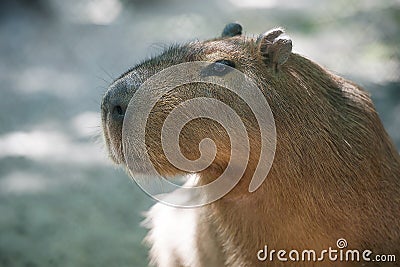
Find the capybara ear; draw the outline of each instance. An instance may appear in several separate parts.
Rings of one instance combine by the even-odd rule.
[[[221,37],[229,37],[238,36],[242,34],[242,26],[238,23],[234,22],[236,23],[230,23],[225,26],[221,35]]]
[[[290,55],[292,50],[292,42],[290,38],[285,34],[283,29],[277,28],[269,31],[259,36],[257,40],[258,49],[263,58],[265,63],[269,66],[271,66],[276,70],[278,70],[280,66],[286,62]]]

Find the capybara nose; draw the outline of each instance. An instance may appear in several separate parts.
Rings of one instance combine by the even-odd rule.
[[[114,95],[108,96],[110,95],[106,94],[103,99],[102,103],[102,107],[103,115],[104,116],[111,120],[116,121],[122,122],[124,118],[127,107],[127,105],[124,101],[119,99]]]
[[[115,120],[123,120],[124,118],[125,113],[126,109],[126,106],[120,103],[116,102],[116,103],[110,105],[110,109],[109,109],[111,112],[111,118]]]
[[[103,98],[101,106],[103,118],[111,121],[118,122],[122,123],[124,118],[127,107],[129,103],[129,98],[127,94],[127,90],[123,87],[117,86],[111,86],[105,94]]]

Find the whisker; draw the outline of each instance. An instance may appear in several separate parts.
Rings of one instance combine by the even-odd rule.
[[[113,81],[115,80],[115,75],[113,75],[104,68],[105,67],[99,66],[100,69],[110,78],[110,82],[107,83],[109,84]]]

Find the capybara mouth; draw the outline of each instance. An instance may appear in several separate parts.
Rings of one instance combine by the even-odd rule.
[[[103,134],[105,142],[108,152],[109,156],[114,163],[119,164],[125,164],[125,159],[123,154],[122,135],[122,125],[114,125],[112,121],[109,120],[107,114],[103,109],[102,116],[102,122]]]
[[[123,149],[122,140],[113,136],[109,131],[104,133],[105,138],[109,155],[113,162],[117,164],[125,164],[125,159],[123,153]]]

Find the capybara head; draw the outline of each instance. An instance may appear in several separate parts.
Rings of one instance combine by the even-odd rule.
[[[325,177],[319,177],[317,182],[323,186],[327,183],[338,183],[337,174],[347,170],[343,166],[365,165],[365,173],[377,171],[372,166],[378,165],[383,155],[393,155],[397,153],[393,148],[368,96],[363,90],[354,84],[330,73],[312,61],[292,52],[292,41],[280,27],[254,37],[241,36],[242,27],[236,23],[226,25],[221,37],[205,41],[196,41],[181,45],[171,46],[158,56],[152,58],[134,67],[115,80],[104,95],[101,107],[104,134],[110,157],[118,164],[126,165],[122,135],[122,128],[126,110],[132,97],[140,86],[153,75],[169,67],[185,62],[208,61],[219,76],[229,75],[231,68],[238,70],[252,79],[262,93],[271,108],[275,121],[277,137],[275,159],[269,175],[271,182],[285,187],[300,183],[304,186],[317,183],[315,179],[322,171]],[[149,157],[159,173],[164,176],[174,176],[186,173],[171,164],[165,155],[161,143],[161,130],[164,122],[170,112],[181,103],[187,100],[200,97],[211,97],[223,102],[233,109],[241,118],[248,134],[250,146],[249,161],[241,183],[248,184],[258,163],[261,146],[259,126],[249,106],[237,95],[215,84],[190,83],[179,86],[162,97],[153,108],[147,119],[145,140]],[[179,141],[181,153],[188,159],[195,160],[201,156],[199,145],[204,138],[213,139],[217,152],[215,158],[209,167],[198,172],[208,182],[222,173],[226,167],[231,157],[231,146],[229,137],[223,126],[209,118],[198,118],[187,123],[180,132]]]
[[[231,68],[235,68],[253,79],[264,95],[274,94],[275,90],[280,88],[269,88],[266,84],[276,82],[280,78],[285,79],[286,73],[285,63],[291,56],[292,42],[282,29],[277,28],[253,38],[241,36],[241,26],[236,23],[231,23],[224,28],[221,37],[203,42],[196,41],[182,45],[176,45],[167,49],[160,55],[144,62],[136,66],[122,75],[112,83],[104,96],[101,107],[104,134],[109,153],[114,162],[121,164],[125,164],[125,157],[123,152],[122,127],[125,113],[129,102],[141,84],[153,75],[162,70],[174,65],[187,62],[204,61],[210,62],[217,75],[222,76],[228,74]],[[165,156],[161,147],[161,130],[164,120],[173,109],[183,101],[199,97],[212,97],[229,105],[241,117],[250,137],[254,139],[250,143],[252,150],[249,157],[256,157],[259,150],[256,145],[260,143],[257,123],[251,111],[244,101],[228,90],[214,84],[190,83],[178,87],[164,96],[160,100],[154,107],[147,121],[146,130],[146,143],[152,162],[164,176],[181,174],[180,170],[171,165]],[[215,121],[205,118],[201,118],[190,121],[180,132],[180,148],[183,155],[193,161],[201,155],[198,146],[201,140],[208,138],[213,140],[218,152],[213,163],[202,173],[207,173],[208,177],[220,174],[226,166],[230,158],[230,146],[229,137],[224,128]]]

